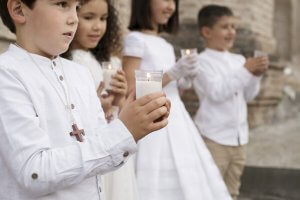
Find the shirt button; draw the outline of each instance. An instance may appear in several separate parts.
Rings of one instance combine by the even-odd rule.
[[[53,60],[53,65],[56,66],[56,62],[54,61]]]
[[[73,104],[71,104],[71,109],[74,109],[75,107],[75,105]]]
[[[129,154],[129,152],[127,150],[123,155],[123,157],[127,157]]]
[[[62,75],[60,75],[59,78],[62,82],[64,79]]]
[[[33,173],[32,175],[32,179],[36,180],[38,178],[38,174],[37,173]]]

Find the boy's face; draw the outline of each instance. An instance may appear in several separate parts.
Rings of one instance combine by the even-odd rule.
[[[78,23],[77,12],[76,12],[79,2],[75,0],[37,0],[34,5],[32,9],[26,7],[24,10],[25,21],[24,28],[24,34],[20,36],[25,40],[27,40],[23,46],[27,50],[32,53],[35,53],[43,56],[50,57],[56,56],[66,51],[74,36],[77,28]]]
[[[91,49],[96,47],[106,31],[108,14],[108,5],[106,1],[104,0],[90,0],[89,2],[83,5],[80,9],[78,13],[79,21],[79,25],[73,42],[72,43],[72,48],[77,48],[86,50]]]
[[[204,27],[202,30],[202,34],[204,37],[207,43],[207,47],[210,48],[221,51],[225,51],[228,50],[233,47],[234,42],[236,37],[236,19],[232,16],[223,16],[212,26],[214,27]]]

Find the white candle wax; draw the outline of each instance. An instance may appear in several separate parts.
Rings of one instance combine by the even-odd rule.
[[[149,80],[143,81],[138,81],[137,79],[136,84],[136,98],[139,98],[151,93],[158,92],[162,91],[162,82],[160,81],[147,81]]]
[[[183,57],[184,56],[188,56],[193,54],[197,54],[197,49],[195,48],[191,49],[183,49],[179,50],[181,51],[181,56]]]
[[[103,76],[104,86],[106,90],[110,90],[111,88],[111,87],[110,83],[112,78],[110,77],[115,74],[116,74],[117,70],[115,69],[103,69]]]

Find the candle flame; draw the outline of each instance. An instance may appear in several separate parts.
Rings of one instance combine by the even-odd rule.
[[[189,56],[191,52],[188,48],[186,51],[187,56],[188,54]]]
[[[108,66],[108,69],[112,69],[112,65],[110,63]]]

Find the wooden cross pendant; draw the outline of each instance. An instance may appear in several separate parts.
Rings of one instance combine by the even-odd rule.
[[[70,136],[75,136],[77,141],[82,142],[83,142],[83,137],[81,136],[85,135],[84,130],[82,129],[79,130],[77,126],[77,124],[73,124],[72,126],[72,130],[74,131],[70,132]]]

